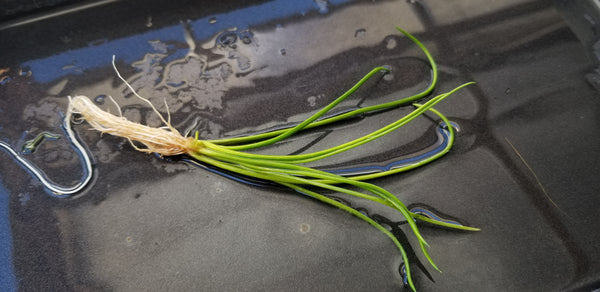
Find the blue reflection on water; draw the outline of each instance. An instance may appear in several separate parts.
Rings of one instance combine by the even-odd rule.
[[[97,68],[108,65],[113,54],[127,63],[131,63],[142,58],[144,53],[154,51],[149,41],[160,40],[166,42],[172,41],[184,42],[184,27],[178,24],[123,38],[113,40],[99,44],[67,51],[41,59],[33,60],[23,63],[22,67],[28,67],[33,73],[33,78],[39,82],[50,82],[69,74],[82,74],[85,70]],[[240,30],[246,29],[250,25],[255,25],[277,19],[306,13],[310,11],[318,11],[319,7],[314,0],[276,0],[266,3],[216,15],[212,15],[189,22],[190,26],[193,30],[195,39],[206,39],[223,30],[229,28],[236,27]],[[351,0],[331,0],[327,2],[329,6],[342,4]],[[78,70],[66,70],[62,68],[71,64]],[[183,57],[188,50],[181,50],[176,53]],[[216,19],[215,23],[209,23],[209,19]]]
[[[0,291],[16,291],[16,284],[12,260],[12,244],[9,211],[9,196],[8,192],[0,181]]]

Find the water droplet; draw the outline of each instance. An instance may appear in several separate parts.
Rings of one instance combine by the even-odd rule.
[[[307,101],[311,107],[315,107],[316,106],[316,102],[317,98],[316,96],[311,96],[307,98]]]
[[[176,83],[174,82],[168,82],[167,85],[171,87],[178,88],[176,87],[180,87],[188,83],[184,81],[181,81]]]
[[[151,28],[153,24],[152,23],[152,16],[148,16],[146,23],[146,27],[150,28],[150,26]]]
[[[397,41],[395,39],[391,38],[389,39],[388,39],[386,44],[386,48],[392,50],[390,49],[394,49],[397,45]]]
[[[281,49],[280,52],[281,55],[286,55],[286,50],[285,49]]]
[[[230,51],[228,55],[229,60],[230,59],[235,59],[240,70],[244,71],[249,69],[251,66],[251,62],[249,58],[244,55],[243,55],[236,51]]]
[[[31,76],[32,74],[33,73],[29,70],[25,70],[21,69],[19,71],[19,75],[22,76]]]
[[[234,45],[234,44],[237,40],[237,33],[233,32],[225,32],[218,37],[217,41],[220,45],[229,47]]]
[[[358,39],[362,39],[364,38],[366,33],[366,29],[362,28],[361,29],[357,29],[355,32],[355,33],[354,37]]]
[[[209,18],[208,22],[211,24],[213,24],[217,22],[217,18],[216,17],[213,17]]]
[[[105,95],[98,95],[98,96],[94,98],[94,100],[97,104],[101,105],[105,103],[107,96]]]
[[[27,192],[25,193],[19,193],[18,195],[21,206],[25,206],[31,198],[30,194]]]
[[[244,30],[246,31],[241,31],[239,34],[239,36],[241,40],[244,44],[250,44],[252,41],[253,33],[248,30]]]
[[[363,215],[368,216],[369,216],[368,210],[364,208],[357,208],[356,210],[363,214]],[[387,224],[386,229],[388,229],[388,231],[391,231],[391,227],[388,225]]]
[[[511,89],[510,88],[506,88],[505,93],[506,94],[510,94],[511,93]]]
[[[317,95],[308,97],[307,100],[307,101],[311,107],[315,107],[317,104],[317,100],[322,98],[326,96],[323,94],[319,94]]]
[[[386,81],[392,81],[394,78],[394,74],[390,72],[386,72],[384,76],[383,75],[383,80]]]

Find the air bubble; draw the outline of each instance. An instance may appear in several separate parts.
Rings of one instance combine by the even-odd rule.
[[[282,55],[286,55],[286,50],[284,49],[282,49],[278,52]]]
[[[208,22],[211,24],[215,24],[217,22],[217,18],[216,17],[213,17],[209,18]]]

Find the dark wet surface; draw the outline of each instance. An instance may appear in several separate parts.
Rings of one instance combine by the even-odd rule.
[[[551,4],[540,1],[453,1],[283,1],[200,3],[190,1],[110,3],[26,23],[6,22],[0,31],[0,139],[18,148],[44,131],[64,135],[60,140],[44,140],[33,153],[25,155],[54,181],[66,186],[76,184],[82,175],[79,157],[70,147],[60,126],[68,95],[86,95],[113,112],[117,111],[106,96],[112,96],[131,120],[157,126],[160,120],[143,104],[134,98],[116,77],[110,63],[113,53],[120,71],[132,85],[164,111],[163,98],[168,104],[176,128],[196,130],[206,139],[235,135],[298,122],[333,100],[375,66],[389,65],[393,73],[365,84],[341,109],[372,105],[419,92],[429,83],[429,70],[419,49],[394,29],[398,25],[413,34],[429,48],[440,67],[440,82],[436,92],[445,92],[469,80],[478,82],[435,106],[461,127],[454,149],[443,158],[423,168],[373,181],[409,204],[424,203],[483,230],[477,233],[454,232],[425,227],[420,229],[431,246],[430,253],[444,273],[431,272],[436,282],[432,284],[422,272],[414,272],[419,291],[590,291],[600,286],[599,235],[600,188],[596,178],[600,167],[599,96],[584,78],[593,68],[587,52]],[[0,289],[31,291],[154,291],[177,290],[226,291],[396,291],[402,289],[398,267],[402,259],[390,240],[371,226],[347,214],[290,191],[248,186],[188,164],[137,152],[121,138],[99,135],[85,124],[73,126],[94,157],[93,183],[74,199],[62,200],[49,196],[41,184],[4,152],[0,153],[0,253],[3,257]],[[264,150],[270,154],[322,149],[384,126],[411,110],[407,108],[382,113],[307,133]],[[434,121],[423,117],[389,136],[319,165],[342,165],[375,157],[384,160],[432,145]],[[350,203],[398,221],[398,215],[358,199]]]

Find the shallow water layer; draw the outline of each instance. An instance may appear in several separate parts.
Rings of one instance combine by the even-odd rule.
[[[129,120],[160,127],[160,119],[119,81],[110,63],[114,54],[121,74],[142,95],[149,98],[163,114],[170,111],[175,128],[209,139],[252,133],[297,123],[331,102],[375,66],[388,66],[392,71],[369,82],[338,108],[338,112],[393,100],[422,91],[430,83],[430,69],[421,51],[394,28],[398,25],[420,39],[431,51],[440,69],[439,94],[470,80],[478,82],[435,106],[460,127],[455,147],[443,159],[419,169],[373,181],[409,204],[424,203],[482,229],[480,233],[459,233],[425,227],[421,229],[431,246],[430,253],[444,274],[432,272],[435,284],[416,269],[414,275],[419,291],[561,291],[594,286],[600,278],[597,223],[600,203],[595,176],[600,165],[597,93],[584,79],[594,69],[585,50],[552,5],[541,1],[455,1],[452,5],[439,1],[273,1],[203,3],[144,1],[119,2],[81,8],[72,5],[0,25],[0,139],[17,150],[44,131],[60,135],[60,139],[43,139],[31,153],[22,154],[58,185],[74,185],[83,177],[80,156],[72,149],[60,125],[70,95],[87,95],[104,109],[117,113],[112,97]],[[397,291],[403,287],[398,269],[401,257],[388,238],[355,217],[284,189],[247,186],[189,164],[136,152],[125,140],[91,131],[85,123],[72,126],[92,157],[94,173],[90,185],[72,199],[56,199],[6,152],[0,152],[0,229],[2,233],[0,290],[107,290],[124,291],[155,290],[252,291],[256,290],[341,291]],[[436,144],[436,120],[423,117],[382,139],[315,165],[328,168],[385,164]],[[263,152],[284,154],[323,149],[380,128],[412,110],[407,107],[357,118],[323,129],[313,130],[268,148]],[[348,202],[396,221],[401,219],[390,211],[359,200]]]

